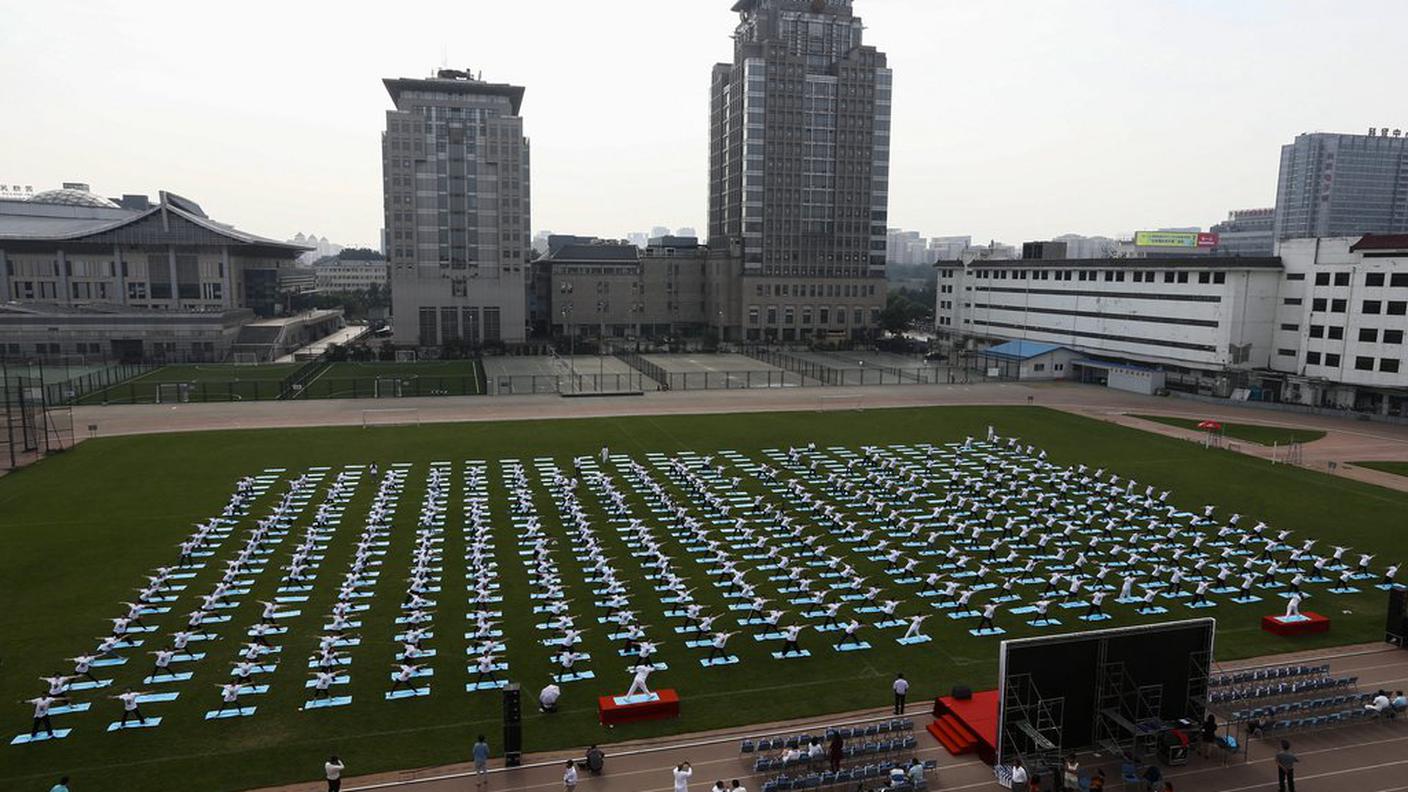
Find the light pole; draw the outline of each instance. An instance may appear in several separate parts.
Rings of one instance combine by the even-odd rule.
[[[631,309],[634,321],[634,331],[636,352],[640,351],[641,322],[640,317],[645,308],[643,303],[638,302],[632,304]]]
[[[562,314],[564,318],[564,328],[569,336],[569,367],[572,390],[577,391],[574,354],[575,346],[575,334],[571,325],[571,316],[574,305],[570,301],[565,303],[562,309]],[[573,293],[573,285],[569,283],[563,283],[560,288],[560,294],[569,295]]]
[[[599,391],[604,380],[604,364],[606,339],[604,329],[604,319],[607,306],[606,301],[598,301],[596,306],[599,320],[599,370],[598,389]]]

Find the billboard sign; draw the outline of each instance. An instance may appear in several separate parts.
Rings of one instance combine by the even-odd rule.
[[[1135,234],[1135,247],[1209,248],[1218,246],[1220,236],[1216,233],[1190,232],[1160,232],[1142,231]]]

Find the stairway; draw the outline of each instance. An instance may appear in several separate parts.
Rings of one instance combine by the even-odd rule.
[[[944,714],[930,723],[927,728],[930,734],[954,756],[958,756],[975,752],[980,742],[979,738],[963,723],[951,714]]]

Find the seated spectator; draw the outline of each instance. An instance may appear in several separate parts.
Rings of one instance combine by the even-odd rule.
[[[1405,698],[1404,691],[1396,691],[1391,703],[1392,709],[1392,714],[1395,716],[1408,710],[1408,698]]]
[[[728,788],[727,788],[722,780],[718,780],[715,785],[711,788],[711,792],[728,792]]]
[[[896,765],[889,770],[889,787],[897,787],[905,784],[907,777],[903,767]]]
[[[917,757],[912,759],[907,771],[908,780],[913,785],[918,786],[924,783],[924,775],[925,773],[923,764]]]
[[[807,757],[813,759],[818,758],[824,755],[825,751],[819,738],[813,738],[810,742],[807,749]]]
[[[1012,775],[1012,780],[1011,789],[1015,792],[1026,792],[1029,782],[1027,771],[1023,766],[1020,759],[1015,759],[1011,769]]]
[[[1370,710],[1381,716],[1385,716],[1391,709],[1391,702],[1386,692],[1380,689],[1375,695],[1370,703],[1366,705],[1366,709]]]
[[[783,761],[788,763],[797,761],[802,757],[800,752],[795,746],[786,748],[781,757]]]

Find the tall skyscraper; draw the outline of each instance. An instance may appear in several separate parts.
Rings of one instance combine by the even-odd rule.
[[[875,334],[886,295],[885,274],[892,79],[884,54],[862,43],[863,21],[852,13],[852,0],[737,0],[732,9],[741,16],[734,37],[734,60],[713,68],[711,98],[709,228],[712,318],[726,338],[737,340],[797,340],[843,336],[862,338]]]
[[[1292,143],[1282,147],[1274,225],[1275,239],[1344,236],[1369,233],[1392,234],[1408,233],[1408,137],[1390,136],[1388,128],[1365,135],[1320,133],[1298,135]]]
[[[432,348],[458,340],[469,344],[521,342],[525,339],[527,262],[531,255],[529,145],[519,113],[524,93],[523,87],[484,82],[467,72],[441,69],[433,78],[383,80],[396,109],[388,111],[382,142],[386,251],[391,267],[394,342]]]

